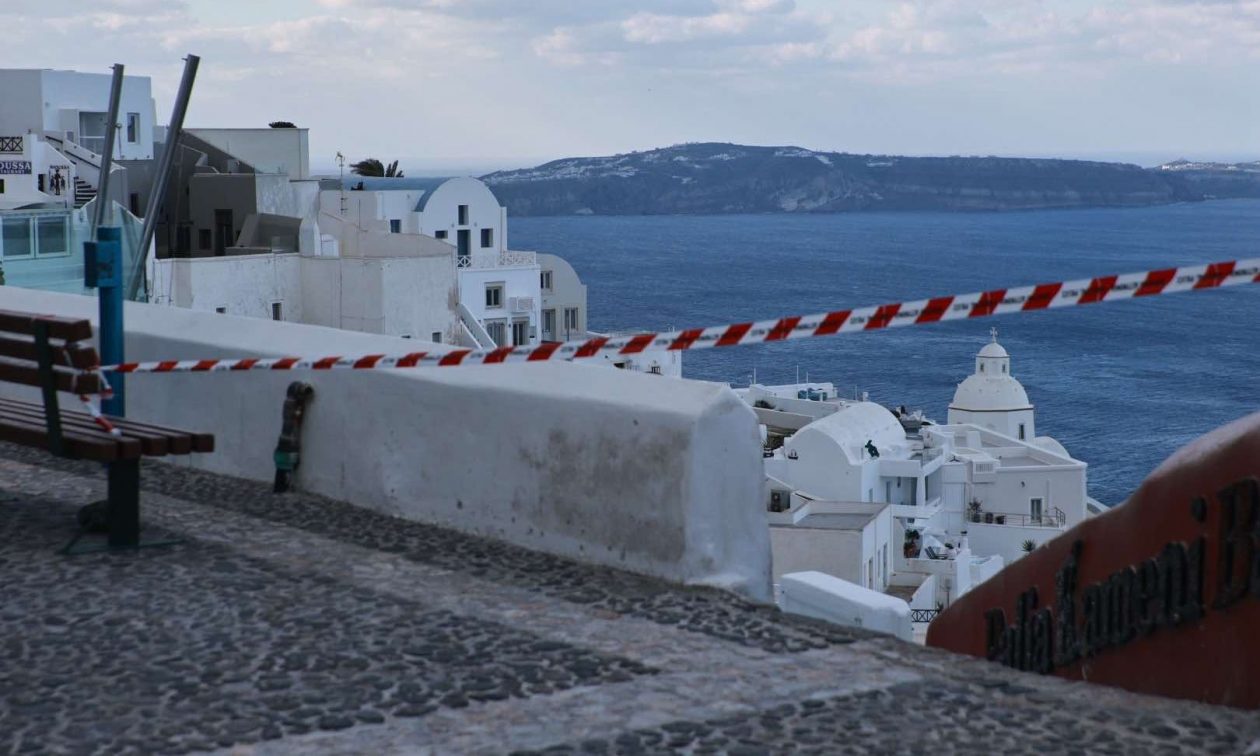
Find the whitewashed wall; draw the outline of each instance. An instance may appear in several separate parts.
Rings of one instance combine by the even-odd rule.
[[[439,524],[586,561],[616,566],[681,582],[724,586],[763,601],[770,599],[770,550],[761,490],[760,444],[754,413],[725,385],[680,381],[580,365],[546,364],[404,371],[266,372],[129,376],[127,386],[131,417],[215,432],[219,451],[190,459],[188,465],[269,482],[285,387],[299,377],[316,387],[306,421],[297,487],[400,517]],[[403,340],[265,320],[209,314],[155,305],[127,305],[129,359],[178,359],[249,355],[373,353],[407,347]],[[0,286],[0,308],[95,318],[96,302],[90,298]]]
[[[44,129],[54,131],[74,131],[79,136],[78,115],[79,111],[107,113],[111,84],[111,74],[105,73],[98,74],[67,71],[41,70]],[[153,158],[155,111],[150,78],[138,76],[125,76],[120,99],[119,122],[122,126],[116,137],[116,158],[128,160],[145,160]],[[129,112],[139,114],[140,129],[135,142],[127,141],[126,123]]]

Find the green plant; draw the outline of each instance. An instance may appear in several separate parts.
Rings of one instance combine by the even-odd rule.
[[[1038,545],[1031,539],[1027,539],[1022,542],[1022,548],[1023,552],[1027,553],[1031,553]]]
[[[293,122],[280,120],[282,121],[274,121],[269,123],[269,127],[274,129],[285,128],[292,129],[297,128]]]
[[[353,174],[371,177],[404,178],[403,173],[398,168],[398,161],[396,160],[386,166],[379,160],[374,158],[367,158],[350,165]]]

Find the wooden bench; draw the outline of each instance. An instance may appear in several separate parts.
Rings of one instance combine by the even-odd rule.
[[[96,461],[108,464],[108,496],[106,506],[109,549],[139,548],[139,458],[214,451],[213,435],[191,432],[106,416],[105,420],[118,431],[110,434],[88,411],[69,411],[60,407],[59,392],[85,396],[107,394],[108,387],[99,370],[98,354],[87,342],[93,337],[90,321],[0,310],[0,383],[18,384],[40,388],[43,397],[40,403],[0,397],[0,440],[43,449],[58,457]],[[73,407],[81,407],[81,399],[73,398]]]

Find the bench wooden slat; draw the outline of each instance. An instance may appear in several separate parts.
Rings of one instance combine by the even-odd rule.
[[[95,349],[90,346],[73,343],[62,346],[50,345],[53,362],[58,365],[67,365],[82,370],[99,366],[99,358]],[[11,337],[0,334],[0,357],[8,357],[35,362],[38,358],[37,347],[32,338]]]
[[[76,394],[101,394],[102,387],[99,376],[93,373],[81,373],[72,368],[54,368],[54,378],[56,387],[59,391]],[[41,386],[42,382],[37,363],[18,360],[6,357],[0,357],[0,382],[18,383],[33,386]]]
[[[108,437],[106,441],[89,437],[67,428],[63,435],[63,442],[67,453],[70,457],[105,462],[110,462],[138,458],[142,455],[141,444],[133,439],[120,439]],[[5,440],[40,449],[49,450],[47,429],[42,422],[29,422],[17,417],[9,417],[0,409],[0,440]]]
[[[145,446],[145,456],[158,456],[165,454],[209,453],[214,451],[214,438],[213,434],[186,431],[109,416],[109,420],[127,437],[135,438],[144,444],[146,439],[159,439],[164,443]],[[42,405],[13,399],[0,398],[0,411],[17,413],[24,417],[37,419],[42,422],[44,417]],[[76,428],[101,434],[105,433],[87,413],[62,410],[60,417],[63,423],[71,424]]]
[[[141,445],[144,456],[164,456],[169,453],[186,454],[191,450],[191,440],[178,434],[166,434],[130,427],[122,421],[115,424],[124,437],[137,440]],[[115,438],[99,427],[87,413],[62,410],[60,417],[64,429],[71,429],[77,432],[107,440]],[[7,399],[0,399],[0,411],[7,417],[14,417],[37,423],[44,422],[44,411],[42,405]]]
[[[48,322],[50,337],[69,341],[86,341],[92,338],[92,324],[87,320],[4,310],[0,309],[0,331],[34,336],[34,325],[36,321]]]

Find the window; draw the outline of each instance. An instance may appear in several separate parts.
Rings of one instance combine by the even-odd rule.
[[[436,239],[443,240],[447,239],[448,233],[446,230],[439,230],[435,232],[434,236]]]
[[[1042,519],[1043,513],[1043,499],[1039,497],[1030,498],[1030,519],[1038,522]]]
[[[442,344],[442,336],[441,332],[432,332],[431,337],[431,342],[437,344]]]
[[[485,291],[485,304],[486,308],[501,308],[503,305],[503,284],[487,284]]]
[[[544,340],[555,340],[556,312],[555,309],[542,310],[542,328]]]
[[[1024,422],[1018,425],[1018,440],[1026,440],[1026,431]]]
[[[457,213],[457,225],[469,225],[469,205],[459,205]]]
[[[486,321],[486,330],[496,345],[501,346],[506,345],[506,321],[501,320]]]
[[[481,248],[489,248],[493,247],[493,228],[485,228],[480,231]]]
[[[530,340],[529,331],[529,320],[515,320],[512,324],[512,341],[513,345],[523,345],[528,344]]]
[[[139,135],[140,125],[138,113],[127,113],[126,134],[127,142],[134,144],[139,142]]]
[[[552,271],[546,270],[548,271],[542,271],[540,275],[540,281],[541,289],[548,292],[552,291],[553,285],[552,286],[553,276]]]
[[[37,220],[38,254],[42,256],[53,255],[64,255],[69,253],[66,217],[57,216],[55,217],[42,217]]]
[[[203,250],[207,250],[211,248],[212,244],[212,232],[208,229],[199,229],[198,234],[199,248]]]
[[[885,481],[885,502],[892,502],[892,481]]]
[[[142,213],[140,206],[140,194],[133,192],[129,194],[129,207],[131,214],[140,217]]]
[[[390,233],[395,234],[401,234],[401,219],[390,219],[389,223],[390,227]]]
[[[214,311],[218,314],[227,314],[227,306],[217,306]]]
[[[874,590],[874,562],[873,557],[867,559],[867,588]]]
[[[32,255],[34,251],[31,234],[31,226],[29,218],[20,217],[18,218],[4,218],[0,223],[0,250],[6,258],[23,257]]]
[[[273,302],[271,306],[271,316],[274,321],[283,321],[282,308],[282,302]]]
[[[4,179],[0,179],[0,194],[3,194],[5,191],[5,184]]]
[[[565,308],[564,317],[564,326],[567,331],[575,331],[579,330],[579,308]]]

